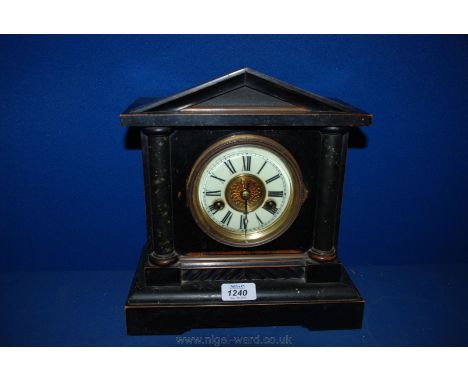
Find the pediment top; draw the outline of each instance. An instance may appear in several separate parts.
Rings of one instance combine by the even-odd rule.
[[[132,106],[121,115],[122,124],[129,126],[131,120],[144,121],[145,117],[153,116],[152,121],[159,119],[171,122],[171,118],[178,118],[183,121],[189,120],[189,115],[195,115],[198,124],[206,116],[206,121],[214,116],[226,117],[231,116],[279,116],[283,117],[292,116],[313,117],[311,126],[318,125],[312,122],[320,120],[321,116],[326,116],[327,121],[333,122],[333,116],[338,116],[337,121],[347,126],[347,116],[350,115],[349,126],[369,125],[371,121],[371,115],[345,103],[330,99],[297,87],[249,68],[242,68],[207,82],[162,99],[147,99]],[[212,121],[204,124],[211,125]],[[138,115],[138,119],[132,118]],[[258,122],[263,119],[257,118]]]

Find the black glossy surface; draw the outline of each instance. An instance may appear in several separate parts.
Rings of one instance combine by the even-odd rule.
[[[187,206],[186,181],[193,165],[198,156],[210,145],[222,138],[234,134],[232,130],[218,130],[198,129],[196,130],[178,130],[171,136],[172,152],[173,205],[174,209],[174,234],[176,251],[181,252],[190,251],[194,252],[203,251],[227,251],[234,248],[217,242],[204,234],[196,224]],[[261,250],[281,249],[288,250],[294,249],[305,251],[312,245],[313,219],[315,207],[315,199],[317,187],[317,173],[320,154],[320,144],[321,134],[317,131],[299,129],[291,132],[284,130],[268,130],[260,131],[253,129],[235,131],[240,133],[245,132],[253,134],[260,134],[276,140],[292,153],[302,170],[305,185],[309,192],[309,196],[304,203],[298,217],[291,227],[280,237],[271,242],[255,248]]]
[[[246,268],[245,272],[250,272],[252,278],[248,280],[239,278],[227,281],[222,278],[202,279],[198,278],[190,280],[184,277],[182,283],[177,284],[167,279],[168,272],[146,266],[146,256],[143,252],[136,272],[125,308],[128,335],[181,333],[194,328],[287,325],[301,325],[310,329],[348,329],[361,327],[364,305],[364,301],[340,263],[323,264],[309,260],[294,268],[302,271],[303,277],[284,278],[284,275],[275,274],[267,268]],[[247,301],[223,301],[221,297],[221,285],[226,282],[243,282],[254,282],[256,286],[256,299]],[[259,271],[267,271],[271,278],[258,278]],[[170,267],[174,272],[178,270],[179,264]],[[158,275],[166,280],[158,279]]]
[[[126,310],[127,334],[132,335],[159,334],[157,335],[172,333],[181,335],[192,328],[205,328],[288,325],[300,325],[312,329],[353,329],[360,328],[361,324],[364,305],[359,302],[346,302],[348,303],[295,304],[256,305],[226,306],[217,306],[207,307],[199,306],[162,308],[155,306],[148,308],[131,308]]]

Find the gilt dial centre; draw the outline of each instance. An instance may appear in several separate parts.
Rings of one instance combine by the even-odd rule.
[[[265,198],[266,192],[265,186],[261,179],[254,175],[250,174],[240,174],[231,179],[229,183],[227,184],[225,194],[226,199],[229,205],[234,209],[241,212],[251,212],[257,209],[262,205]]]

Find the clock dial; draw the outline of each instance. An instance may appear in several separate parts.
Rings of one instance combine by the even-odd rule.
[[[213,238],[226,244],[242,247],[260,245],[273,239],[286,230],[296,217],[302,201],[303,191],[300,173],[296,163],[290,154],[279,144],[267,138],[251,135],[233,136],[217,144],[205,151],[195,165],[188,183],[192,212],[199,226]]]
[[[198,195],[201,206],[213,221],[225,229],[244,234],[254,232],[270,226],[286,212],[285,210],[289,200],[292,181],[289,171],[281,159],[271,151],[253,146],[243,145],[244,146],[230,148],[212,158],[205,168],[201,178],[198,190]]]

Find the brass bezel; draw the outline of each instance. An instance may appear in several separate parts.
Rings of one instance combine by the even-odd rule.
[[[291,153],[280,144],[272,139],[262,136],[251,134],[235,134],[222,139],[207,148],[199,157],[193,166],[187,181],[187,198],[188,206],[197,225],[209,236],[215,240],[224,244],[235,247],[255,247],[268,243],[283,234],[292,224],[297,217],[307,194],[299,166]],[[246,235],[225,230],[214,222],[200,204],[198,198],[198,187],[205,167],[214,156],[225,150],[238,145],[246,145],[259,147],[273,152],[282,159],[291,176],[291,196],[286,206],[284,214],[270,226],[263,229]]]

